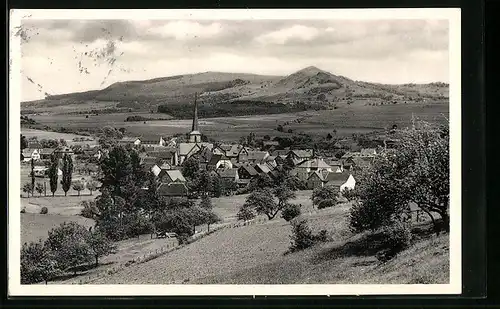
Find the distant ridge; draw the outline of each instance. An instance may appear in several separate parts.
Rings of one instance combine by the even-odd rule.
[[[286,104],[300,102],[306,102],[329,106],[333,104],[341,105],[362,100],[398,100],[403,101],[426,100],[448,100],[449,85],[442,83],[388,85],[359,81],[355,81],[343,76],[333,74],[314,66],[309,66],[286,76],[261,75],[255,74],[208,71],[202,73],[178,75],[142,80],[124,81],[115,83],[103,89],[48,96],[43,100],[25,102],[21,104],[22,109],[62,106],[89,102],[100,103],[99,108],[104,108],[109,101],[109,106],[116,106],[151,109],[161,104],[191,104],[194,93],[199,93],[201,103],[217,104],[238,101],[255,101],[281,103]]]

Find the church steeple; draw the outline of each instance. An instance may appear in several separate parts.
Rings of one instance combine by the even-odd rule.
[[[198,143],[201,142],[201,132],[199,131],[198,124],[198,114],[197,116],[198,110],[197,93],[195,93],[195,97],[193,115],[192,130],[190,134],[189,133],[189,138],[190,142],[194,143]]]

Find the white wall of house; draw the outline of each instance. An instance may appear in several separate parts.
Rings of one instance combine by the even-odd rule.
[[[216,164],[215,168],[218,169],[220,166],[224,166],[226,168],[233,168],[233,165],[231,161],[229,160],[219,160]]]
[[[350,175],[346,182],[340,186],[340,190],[341,192],[345,190],[346,188],[351,190],[355,188],[356,181],[352,175]]]

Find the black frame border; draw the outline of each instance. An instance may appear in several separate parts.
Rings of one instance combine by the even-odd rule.
[[[152,0],[115,2],[108,0],[67,1],[57,0],[46,1],[34,0],[11,0],[7,5],[7,9],[18,8],[72,9],[87,8],[103,9],[108,8],[120,9],[163,8],[167,9],[210,8],[392,8],[400,7],[405,8],[459,7],[462,9],[462,203],[462,273],[463,291],[462,295],[380,296],[337,296],[333,297],[319,296],[294,296],[280,297],[276,296],[212,297],[59,297],[8,297],[6,272],[3,277],[5,287],[1,305],[29,308],[43,306],[70,307],[91,306],[103,307],[107,306],[148,307],[153,306],[200,307],[283,306],[302,306],[316,307],[334,304],[343,307],[359,306],[368,307],[412,305],[416,306],[441,305],[445,303],[451,306],[484,304],[486,293],[486,198],[485,121],[484,78],[484,2],[480,1],[449,0],[399,1],[394,0],[371,2],[366,0],[354,1],[341,0],[334,4],[309,1],[305,3],[276,3],[232,1],[231,3],[220,1],[211,4],[176,1],[167,4]],[[9,11],[6,10],[7,26],[5,40],[8,54],[8,23]],[[5,104],[6,125],[8,133],[8,104]],[[7,233],[4,229],[4,248],[7,248]],[[7,256],[5,255],[3,272],[7,269]],[[6,210],[3,217],[5,227],[7,227]],[[7,199],[7,189],[5,185],[1,190],[6,190],[4,195]]]

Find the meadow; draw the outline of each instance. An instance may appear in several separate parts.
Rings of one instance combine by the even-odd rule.
[[[288,129],[292,129],[294,133],[306,133],[316,135],[324,135],[336,128],[338,137],[357,133],[364,133],[390,127],[395,124],[401,127],[410,126],[412,115],[418,119],[435,122],[448,123],[448,104],[436,102],[430,103],[395,104],[372,106],[355,104],[337,109],[280,114],[209,118],[199,120],[200,130],[208,137],[220,141],[237,141],[242,136],[247,135],[252,132],[260,137],[264,135],[277,136],[289,136]],[[134,113],[112,113],[108,114],[91,115],[87,118],[83,115],[47,114],[31,116],[36,122],[53,127],[64,127],[75,130],[100,127],[107,125],[126,129],[126,134],[130,136],[136,136],[156,134],[168,137],[177,134],[189,133],[192,124],[192,120],[161,120],[141,122],[124,122],[128,116],[139,115],[152,118],[166,117],[166,114]],[[284,126],[284,132],[278,132],[276,129],[279,124]],[[300,122],[295,121],[300,118]]]
[[[368,234],[354,235],[349,231],[347,223],[349,204],[342,204],[335,207],[301,215],[306,219],[313,230],[327,229],[332,240],[315,246],[300,252],[286,254],[290,242],[291,226],[282,219],[278,218],[261,224],[219,230],[191,244],[141,264],[132,265],[113,274],[94,278],[89,284],[254,284],[361,283],[445,283],[449,281],[448,254],[448,236],[427,236],[417,240],[414,245],[399,254],[392,260],[384,264],[379,263],[376,257],[376,242]]]

